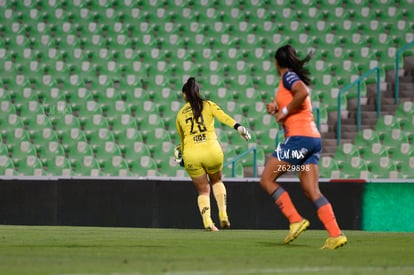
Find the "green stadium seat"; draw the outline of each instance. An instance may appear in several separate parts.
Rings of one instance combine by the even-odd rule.
[[[341,20],[347,20],[351,19],[351,13],[347,9],[340,5],[339,5],[332,7],[332,6],[324,11],[325,20],[328,22],[335,22]]]
[[[23,49],[23,51],[19,52],[13,52],[12,55],[14,63],[16,64],[19,70],[22,70],[24,66],[29,66],[31,62],[36,61],[37,57],[37,53],[36,51],[31,49],[32,48],[25,48],[27,49]]]
[[[374,178],[381,179],[396,179],[401,177],[400,173],[399,173],[396,165],[392,159],[388,157],[382,157],[378,159],[377,159],[373,162],[370,163],[369,167]]]
[[[409,158],[404,160],[404,165],[401,165],[399,172],[400,177],[408,179],[411,179],[412,177],[412,172],[414,168],[414,157],[409,157]]]
[[[152,151],[153,151],[163,142],[171,142],[171,137],[169,133],[166,129],[162,128],[154,128],[144,133],[144,137],[145,143],[150,149]]]
[[[0,140],[0,156],[7,156],[8,158],[9,154],[9,150],[6,144],[1,141],[3,140]]]
[[[345,163],[350,161],[353,157],[360,157],[360,153],[358,147],[352,143],[344,143],[340,145],[339,145],[335,152],[335,158],[342,169],[341,165]]]
[[[7,101],[2,101],[0,106],[2,111],[0,114],[0,123],[2,126],[1,132],[6,132],[10,130],[14,130],[16,128],[24,128],[24,122],[22,118],[16,114],[16,110],[14,105],[11,102]],[[4,114],[3,110],[5,110]]]
[[[157,165],[156,161],[149,156],[141,156],[141,157],[135,160],[134,162],[130,163],[131,171],[134,176],[159,176],[160,174],[158,171]]]
[[[114,134],[110,129],[106,128],[96,128],[88,134],[87,133],[87,138],[89,142],[95,150],[99,147],[104,147],[107,142],[115,143],[115,138]]]
[[[331,69],[336,77],[339,85],[346,85],[346,84],[354,81],[359,78],[359,74],[358,67],[352,61],[348,60],[343,60],[345,61],[341,61],[333,63],[332,62]]]
[[[81,122],[82,123],[95,115],[103,115],[103,113],[102,109],[98,103],[92,100],[88,100],[90,101],[86,101],[81,105],[79,105],[77,114],[75,113]]]
[[[10,91],[3,88],[4,85],[2,81],[0,79],[0,101],[2,102],[6,102],[11,103],[11,95]]]
[[[395,114],[395,115],[398,121],[406,116],[410,116],[414,115],[414,103],[411,101],[404,101],[398,105]]]
[[[72,176],[72,168],[70,160],[68,159],[63,155],[58,155],[56,156],[49,156],[43,163],[43,167],[46,172],[47,176],[62,176],[67,177]]]
[[[414,134],[413,136],[414,130],[414,116],[409,116],[399,119],[399,122],[403,130],[408,137],[411,142],[414,140]]]
[[[210,99],[214,101],[221,102],[234,101],[234,98],[233,91],[228,89],[224,87],[217,87],[217,89],[215,93],[211,93],[211,97]],[[212,90],[214,89],[209,89]]]
[[[153,151],[152,157],[157,161],[157,164],[159,164],[165,160],[168,160],[170,156],[171,157],[174,157],[174,154],[175,144],[174,144],[170,141],[165,141],[161,143],[160,143],[158,147],[154,148]]]
[[[127,143],[124,143],[124,147],[123,151],[125,152],[123,156],[128,162],[130,165],[134,162],[136,162],[138,157],[145,156],[151,156],[150,150],[149,146],[145,143],[141,141],[134,141],[134,140]]]
[[[0,174],[4,176],[14,176],[15,174],[15,169],[14,162],[6,155],[0,155]]]
[[[389,149],[393,149],[398,147],[403,143],[408,143],[410,142],[409,137],[404,131],[398,128],[389,129],[392,130],[387,132],[388,133],[383,133],[382,137],[382,141],[385,146]]]
[[[21,92],[23,89],[32,87],[31,86],[30,79],[21,74],[16,74],[16,72],[14,72],[12,77],[11,78],[7,78],[7,74],[6,72],[6,76],[4,79],[5,87],[7,84],[7,88],[10,92],[12,97],[14,97],[16,93]]]
[[[396,56],[397,48],[388,45],[393,43],[389,39],[388,41],[384,41],[375,45],[375,54],[377,58],[383,65],[385,69],[386,70],[390,70],[394,69],[395,65],[395,60]],[[402,69],[404,66],[404,60],[402,55],[400,55],[399,58],[399,69]]]
[[[238,99],[240,93],[246,93],[247,89],[251,89],[255,86],[254,85],[253,81],[250,76],[250,73],[245,74],[237,74],[236,73],[237,77],[232,77],[228,80],[228,84],[233,91],[233,98]]]
[[[37,159],[37,152],[36,148],[34,144],[30,143],[30,141],[20,141],[22,142],[17,142],[12,146],[10,148],[12,160],[16,163],[21,160],[26,158],[28,156],[35,156]]]
[[[93,95],[91,91],[84,87],[77,87],[74,92],[68,93],[66,98],[71,107],[71,108],[74,112],[78,112],[79,110],[79,106],[84,104],[85,102],[94,100],[93,99]]]
[[[75,128],[80,129],[81,127],[80,121],[77,117],[72,114],[60,114],[54,117],[49,116],[49,118],[51,118],[53,128],[57,133],[60,137],[64,131],[67,131],[67,129]]]
[[[76,7],[78,8],[74,8],[70,14],[69,19],[71,22],[75,22],[80,25],[82,26],[94,21],[94,17],[93,10],[89,9],[86,7]]]
[[[322,11],[316,6],[316,3],[311,4],[313,5],[306,5],[307,8],[301,9],[298,10],[297,13],[298,18],[303,22],[313,22],[317,20],[322,20],[324,19],[324,15]]]
[[[13,151],[11,149],[22,142],[30,142],[30,136],[29,132],[24,129],[20,124],[16,128],[12,127],[7,128],[2,130],[3,142],[8,146],[9,150]]]
[[[52,64],[46,64],[44,70],[45,70],[45,74],[51,75],[54,78],[60,81],[64,81],[66,79],[70,77],[70,68],[67,64],[62,61],[56,61],[56,63]]]
[[[26,127],[27,131],[29,131],[29,133],[33,133],[35,131],[46,128],[52,128],[52,123],[48,116],[47,116],[44,114],[37,114],[24,120],[24,123]]]
[[[30,45],[31,43],[30,39],[23,34],[18,34],[14,35],[11,35],[6,38],[6,42],[9,49],[13,49],[14,52],[22,52],[26,49],[30,49]]]
[[[386,146],[380,143],[373,143],[371,144],[366,146],[364,149],[360,150],[360,154],[368,164],[370,164],[378,159],[382,157],[389,157],[389,148]]]
[[[121,149],[118,144],[112,141],[108,140],[109,141],[95,142],[93,145],[94,150],[96,159],[101,162],[113,157],[114,156],[118,156],[122,157],[122,154]]]
[[[85,120],[82,124],[82,128],[86,135],[88,136],[92,134],[92,132],[95,132],[102,128],[109,129],[110,127],[110,125],[106,117],[105,117],[101,114],[96,114],[92,116],[87,120]]]
[[[250,128],[260,134],[262,130],[266,129],[266,126],[262,126],[261,123],[264,115],[267,114],[266,105],[264,102],[260,101],[256,101],[254,107],[250,105],[246,115],[249,121]],[[270,121],[266,120],[266,123]],[[266,118],[268,119],[269,117]]]
[[[321,159],[319,167],[319,176],[322,178],[327,178],[331,179],[340,178],[340,170],[338,164],[335,159],[329,156],[323,156]]]
[[[53,142],[57,143],[59,142],[59,138],[57,132],[55,132],[51,126],[49,127],[40,127],[31,131],[30,134],[32,142],[34,143],[38,152],[43,155],[42,151],[47,151],[50,143]]]
[[[66,151],[70,145],[75,144],[81,141],[83,142],[87,142],[87,137],[85,133],[79,128],[67,128],[61,132],[60,135],[61,143],[64,147]]]
[[[320,78],[323,76],[332,74],[331,73],[331,69],[328,62],[321,60],[311,59],[310,64],[309,62],[309,67],[316,76],[319,76],[316,78]],[[324,83],[327,81],[323,80]]]
[[[122,177],[131,176],[135,175],[130,171],[127,161],[120,156],[112,156],[112,157],[104,159],[101,164],[102,172],[105,176],[120,176]]]
[[[365,160],[359,157],[353,157],[348,161],[344,162],[340,164],[341,168],[341,178],[350,178],[363,179],[367,179],[371,177],[370,173],[369,168]]]
[[[120,147],[122,152],[125,154],[129,145],[134,143],[135,142],[143,142],[143,138],[141,132],[136,129],[138,128],[124,128],[116,134],[116,139],[117,143]]]
[[[277,144],[276,143],[277,135],[279,130],[274,128],[272,128],[265,130],[261,131],[262,134],[258,135],[260,137],[259,140],[258,144],[263,148],[266,154],[272,153],[275,149]]]
[[[78,141],[67,144],[67,145],[66,149],[68,157],[71,161],[73,164],[77,161],[82,160],[86,157],[93,157],[94,159],[94,152],[92,146],[85,141]]]
[[[165,129],[165,126],[163,118],[158,115],[160,114],[150,113],[145,115],[141,116],[141,118],[138,122],[138,127],[141,132],[145,135],[149,132],[153,131],[155,129]]]
[[[234,163],[234,178],[244,178],[244,169],[243,164],[239,161]],[[232,164],[228,164],[230,165],[223,166],[222,173],[224,178],[232,178],[233,176],[233,172],[232,174],[233,169],[232,168]]]
[[[43,169],[43,165],[41,160],[34,155],[29,155],[15,162],[16,175],[21,176],[46,176],[46,174],[44,170]]]
[[[185,170],[178,165],[175,160],[174,156],[169,156],[171,157],[164,157],[161,162],[158,163],[159,173],[160,176],[169,177],[183,177],[185,174]]]
[[[414,157],[414,149],[411,145],[410,143],[401,143],[400,145],[390,149],[390,156],[394,161],[397,166],[398,170],[404,168],[402,167],[407,165],[407,160],[408,160],[413,157]]]
[[[168,87],[164,87],[157,91],[151,95],[153,101],[157,103],[158,108],[161,113],[164,113],[166,109],[170,109],[170,102],[178,100],[178,92]]]
[[[106,89],[102,90],[96,94],[97,101],[100,105],[104,114],[109,115],[113,112],[117,112],[117,113],[122,110],[124,112],[127,107],[125,102],[122,101],[122,96],[120,91],[112,87],[107,87]]]
[[[251,148],[256,148],[256,165],[259,166],[264,166],[265,164],[265,152],[263,147],[256,144],[256,141],[250,143],[245,147],[239,147],[240,154]],[[251,153],[247,155],[241,160],[243,167],[253,167],[253,161],[254,157],[253,156],[253,152],[251,152]],[[254,140],[256,140],[255,138],[254,136]]]
[[[71,106],[65,101],[61,100],[50,106],[50,107],[47,112],[48,112],[47,114],[51,121],[53,121],[57,116],[61,116],[67,114],[72,114],[73,112]]]
[[[138,129],[138,125],[136,119],[132,116],[129,114],[121,114],[117,116],[115,115],[112,117],[114,118],[111,122],[111,129],[114,133],[116,137],[122,132],[126,129],[132,128],[133,129]]]
[[[353,5],[354,8],[349,10],[350,13],[353,18],[353,20],[359,21],[376,20],[377,18],[377,14],[376,9],[368,7],[362,6],[355,6],[356,3],[353,3],[354,7]]]
[[[384,137],[384,135],[388,134],[390,129],[400,129],[401,127],[397,119],[394,115],[385,115],[378,118],[378,119],[375,126],[376,131],[377,131],[381,138],[382,140]]]
[[[239,114],[243,114],[243,106],[239,103],[233,100],[234,101],[227,101],[223,108],[228,114],[232,115]]]
[[[326,108],[328,112],[331,111],[337,111],[338,105],[339,88],[333,88],[328,92],[330,93],[320,94],[320,104]],[[343,93],[341,96],[341,105],[340,107],[342,111],[348,110],[347,109],[347,105],[348,93]]]
[[[104,175],[101,169],[99,162],[93,156],[86,156],[80,159],[75,159],[71,166],[75,168],[74,169],[73,175],[76,176],[91,176],[95,177],[98,176],[102,176]]]
[[[369,146],[372,144],[376,144],[381,142],[380,136],[378,134],[375,130],[371,129],[363,129],[362,131],[358,132],[356,136],[355,135],[354,143],[360,150]]]
[[[0,111],[1,109],[0,116],[0,125],[6,124],[8,120],[10,115],[16,116],[16,108],[14,104],[12,103],[10,99],[5,99],[1,101],[0,102]]]

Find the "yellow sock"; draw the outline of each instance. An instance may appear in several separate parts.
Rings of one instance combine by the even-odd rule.
[[[202,217],[204,228],[210,227],[213,223],[211,218],[210,203],[210,197],[207,195],[199,195],[198,198],[198,205],[200,213]]]
[[[216,200],[219,212],[219,218],[221,221],[224,220],[228,220],[227,209],[227,195],[225,186],[223,182],[219,182],[212,185],[212,187],[214,196]]]

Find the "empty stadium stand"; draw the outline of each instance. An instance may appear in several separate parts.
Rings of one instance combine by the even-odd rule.
[[[292,43],[303,57],[310,49],[316,52],[309,65],[314,83],[310,93],[323,137],[324,148],[321,163],[321,176],[346,178],[353,177],[410,177],[407,165],[412,165],[414,157],[411,147],[413,140],[414,47],[408,48],[399,56],[397,50],[414,41],[413,1],[352,0],[342,1],[300,0],[222,0],[169,1],[161,0],[73,0],[29,1],[5,0],[0,2],[0,124],[1,130],[0,175],[98,176],[184,176],[185,172],[171,158],[173,145],[178,142],[175,130],[175,114],[182,104],[181,85],[188,77],[193,76],[201,83],[203,96],[214,100],[228,112],[252,130],[253,140],[248,145],[223,125],[217,124],[217,131],[228,160],[253,146],[257,148],[257,162],[261,167],[273,149],[280,130],[271,116],[266,114],[264,103],[274,95],[278,80],[273,63],[274,49],[285,43]],[[336,132],[339,90],[376,66],[380,70],[381,106],[376,106],[376,78],[370,77],[361,82],[361,132],[356,127],[357,98],[355,88],[341,95],[342,125],[342,140],[338,147]],[[236,177],[252,176],[252,160],[249,156],[236,164]],[[395,100],[395,68],[399,81],[399,101]],[[231,177],[231,167],[227,166],[223,170],[226,177]],[[399,68],[395,67],[395,58],[399,58]],[[380,118],[375,112],[381,107]]]

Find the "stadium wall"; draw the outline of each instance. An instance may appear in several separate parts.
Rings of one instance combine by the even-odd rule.
[[[191,182],[186,178],[144,178],[140,179],[130,178],[23,178],[19,179],[0,179],[0,224],[29,225],[103,226],[112,227],[148,227],[171,228],[201,228],[201,220],[197,207],[197,193]],[[289,225],[269,196],[260,188],[257,178],[239,180],[229,179],[225,180],[228,192],[228,210],[233,229],[286,229]],[[356,230],[361,229],[361,223],[364,183],[358,182],[338,182],[334,183],[321,180],[320,187],[325,196],[332,202],[338,221],[343,229]],[[285,179],[281,183],[291,196],[301,214],[311,220],[311,229],[323,229],[322,225],[318,219],[313,205],[305,198],[300,186],[296,179]],[[213,219],[217,222],[217,209],[213,198],[212,209]]]

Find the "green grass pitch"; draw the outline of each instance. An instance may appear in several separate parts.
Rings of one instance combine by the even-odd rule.
[[[197,275],[220,274],[414,274],[414,233],[405,233],[346,231],[349,241],[346,246],[333,251],[319,249],[323,244],[327,236],[325,231],[315,230],[308,230],[292,243],[288,245],[281,244],[287,230],[231,230],[216,232],[209,232],[193,229],[159,229],[127,228],[77,227],[25,226],[2,226],[0,228],[0,274],[137,274],[193,274]]]

